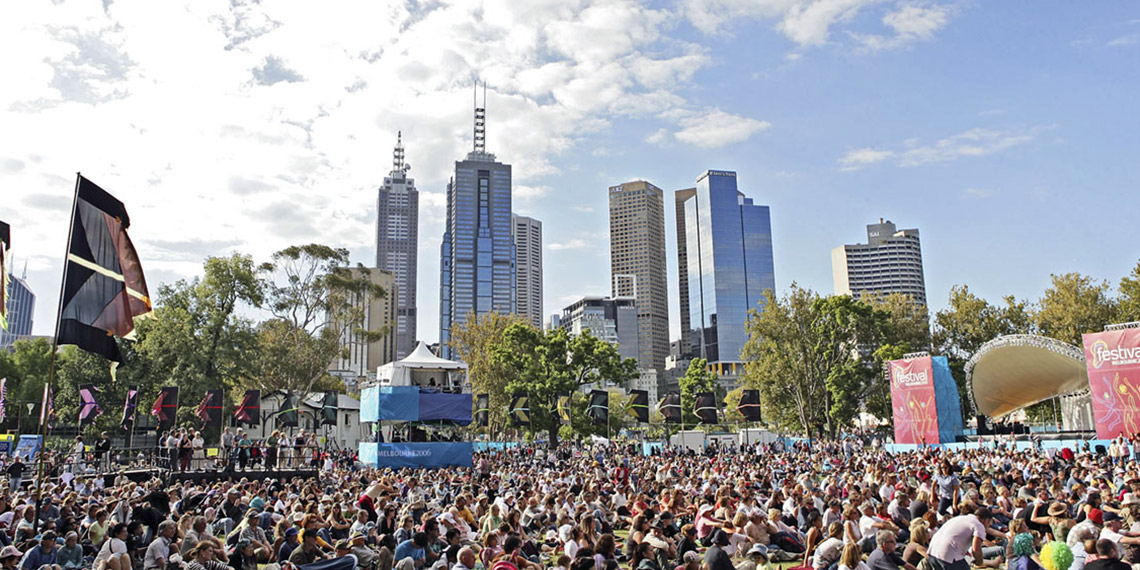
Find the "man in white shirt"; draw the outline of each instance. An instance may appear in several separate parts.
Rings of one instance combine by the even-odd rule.
[[[997,564],[985,562],[982,555],[983,541],[987,534],[986,526],[992,519],[992,513],[987,507],[978,508],[973,514],[952,517],[932,537],[928,550],[928,560],[932,570],[970,570],[970,564],[966,559],[967,554],[972,554],[975,566],[993,567]]]

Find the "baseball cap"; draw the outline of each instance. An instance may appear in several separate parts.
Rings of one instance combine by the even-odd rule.
[[[1122,520],[1120,516],[1116,513],[1110,511],[1108,512],[1104,512],[1103,517],[1103,521],[1107,523],[1107,522],[1118,521]]]
[[[24,554],[13,546],[9,545],[0,550],[0,559],[4,559],[15,556],[15,557],[19,557]]]

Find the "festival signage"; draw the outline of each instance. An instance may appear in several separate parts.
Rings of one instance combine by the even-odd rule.
[[[895,444],[936,444],[940,443],[933,367],[930,356],[905,360],[897,360],[888,362],[895,435]]]
[[[451,466],[472,467],[473,446],[471,442],[447,443],[440,442],[420,443],[383,443],[361,442],[359,457],[366,465],[373,465],[379,468],[432,467],[446,467]]]
[[[1123,435],[1129,437],[1140,432],[1140,329],[1125,329],[1082,335],[1094,415],[1098,439],[1108,439]]]

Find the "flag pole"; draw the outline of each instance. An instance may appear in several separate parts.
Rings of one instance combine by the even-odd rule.
[[[65,248],[64,265],[57,307],[57,314],[55,330],[52,341],[52,347],[49,359],[49,372],[46,387],[46,393],[50,395],[53,391],[54,373],[63,301],[66,283],[67,266],[73,232],[81,175],[77,171],[71,214],[67,219],[69,228],[67,242]],[[39,528],[44,472],[44,459],[47,449],[47,428],[50,418],[50,413],[46,406],[51,403],[46,397],[42,404],[45,408],[41,410],[43,418],[40,428],[41,436],[39,455],[37,463],[37,473],[35,495],[35,518],[33,522],[33,534],[38,533]]]

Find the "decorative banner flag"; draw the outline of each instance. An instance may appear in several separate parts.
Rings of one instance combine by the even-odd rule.
[[[604,425],[608,424],[609,418],[609,406],[608,408],[609,393],[604,390],[593,390],[590,394],[590,398],[587,413],[594,424],[600,425]]]
[[[94,384],[84,384],[79,387],[79,396],[80,400],[79,413],[79,425],[81,428],[94,423],[95,419],[103,413],[103,411],[96,401],[95,394],[98,390]]]
[[[710,392],[697,393],[694,404],[694,412],[700,419],[700,423],[705,424],[718,424],[718,410],[714,393]]]
[[[179,388],[176,386],[161,387],[160,393],[152,407],[151,413],[158,421],[160,429],[168,429],[174,426],[178,404],[178,396]]]
[[[41,407],[40,424],[42,427],[46,423],[50,428],[50,423],[54,416],[54,395],[50,385],[45,383]]]
[[[649,404],[648,391],[642,390],[630,390],[629,412],[639,423],[649,423]]]
[[[556,408],[559,419],[561,425],[569,425],[571,422],[571,412],[570,408],[571,398],[570,394],[557,395]]]
[[[760,394],[758,390],[742,390],[741,397],[737,409],[747,422],[758,422],[762,421],[761,411]]]
[[[665,423],[682,423],[682,419],[681,396],[679,392],[669,392],[659,403],[658,408],[664,417]]]
[[[331,425],[335,427],[337,424],[337,413],[339,409],[338,398],[338,394],[334,391],[326,391],[324,394],[319,425]]]
[[[10,227],[7,223],[0,221],[0,329],[8,330],[7,314],[8,288],[8,258],[10,247]]]
[[[277,427],[297,427],[299,424],[299,402],[297,397],[290,392],[285,398],[276,420]]]
[[[128,390],[124,405],[124,408],[121,423],[122,428],[129,430],[134,423],[137,404],[138,386],[130,386]]]
[[[475,398],[475,409],[476,407],[475,419],[477,427],[487,427],[489,424],[489,394],[478,394]]]
[[[127,232],[130,222],[123,204],[98,186],[78,175],[72,226],[64,272],[60,319],[57,325],[58,345],[73,344],[87,351],[101,355],[117,364],[122,358],[114,337],[131,339],[135,330],[134,319],[152,311],[151,302],[139,259]]]
[[[204,423],[204,427],[220,427],[222,423],[223,390],[207,390],[197,409],[196,414]]]
[[[242,401],[236,409],[234,415],[235,422],[239,424],[244,423],[247,425],[258,425],[260,420],[260,396],[261,394],[259,390],[247,390],[244,395]]]
[[[0,379],[0,423],[6,418],[6,378],[2,378],[4,379]]]
[[[509,415],[514,426],[519,427],[523,427],[530,426],[530,420],[529,397],[524,393],[515,393],[512,398],[511,404],[509,410]]]

